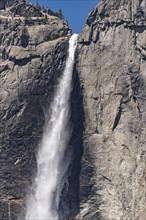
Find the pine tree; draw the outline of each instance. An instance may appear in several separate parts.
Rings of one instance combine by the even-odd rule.
[[[62,9],[59,9],[58,11],[58,15],[62,20],[64,17],[62,11]]]
[[[38,0],[36,0],[36,8],[39,10],[41,10],[41,6],[39,4]]]
[[[47,23],[48,18],[46,13],[44,18]]]

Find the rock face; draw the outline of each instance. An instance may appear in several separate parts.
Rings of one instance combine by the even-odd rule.
[[[73,126],[73,131],[70,144],[73,150],[74,158],[72,162],[68,180],[69,184],[64,189],[60,206],[64,211],[65,220],[145,220],[145,184],[146,132],[145,128],[146,120],[146,34],[145,11],[145,0],[102,0],[99,4],[89,15],[85,27],[79,37],[73,77],[74,86],[72,91],[71,104],[72,111],[71,122]],[[1,79],[0,98],[0,205],[0,220],[13,220],[24,219],[26,196],[29,192],[29,188],[36,171],[36,163],[35,156],[39,142],[42,136],[43,128],[49,105],[51,101],[60,76],[64,68],[67,55],[68,42],[71,32],[66,22],[49,9],[42,12],[39,8],[32,5],[23,0],[0,0],[0,75]]]
[[[0,11],[0,75],[1,79],[0,98],[0,170],[0,220],[16,220],[19,218],[24,219],[23,211],[24,207],[24,200],[28,186],[30,186],[32,178],[35,174],[36,167],[35,154],[37,146],[42,134],[46,111],[53,96],[55,87],[58,83],[58,79],[62,72],[63,71],[67,54],[69,36],[71,35],[71,31],[65,21],[55,16],[48,15],[41,12],[32,5],[23,2],[14,1],[15,4],[5,10]],[[25,17],[17,11],[17,15],[15,18],[14,15],[13,8],[20,8],[25,10],[29,6],[33,8],[31,17]],[[41,17],[37,17],[40,13]]]
[[[99,4],[90,14],[87,20],[86,25],[79,37],[79,40],[77,52],[76,69],[78,73],[82,90],[85,119],[85,130],[83,138],[83,155],[81,163],[80,184],[80,212],[75,219],[86,220],[144,220],[146,215],[145,204],[145,169],[146,147],[146,131],[145,127],[146,123],[146,29],[145,0],[102,0]]]

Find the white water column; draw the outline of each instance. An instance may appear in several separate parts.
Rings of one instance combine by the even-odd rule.
[[[77,42],[77,35],[73,34],[69,41],[69,46],[68,57],[66,63],[65,69],[61,78],[59,82],[55,96],[53,101],[51,105],[50,118],[49,122],[44,131],[41,143],[39,149],[37,157],[37,174],[33,186],[33,191],[34,191],[28,200],[27,205],[26,217],[24,218],[27,220],[59,220],[59,212],[58,214],[60,199],[65,181],[66,181],[68,168],[71,161],[71,156],[68,155],[68,158],[64,158],[65,152],[67,148],[70,138],[71,133],[71,129],[69,125],[70,117],[70,98],[72,87],[72,75],[74,63],[74,58],[75,50]]]

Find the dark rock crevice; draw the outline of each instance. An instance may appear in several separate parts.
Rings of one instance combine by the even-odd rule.
[[[70,143],[72,154],[73,155],[70,170],[70,174],[68,178],[68,189],[67,194],[65,199],[64,197],[64,210],[65,218],[63,219],[73,220],[75,217],[80,211],[80,178],[81,164],[81,160],[83,153],[83,142],[84,122],[84,115],[82,91],[78,74],[76,70],[76,64],[75,64],[73,72],[73,88],[71,96],[71,123],[73,131],[72,134],[71,138]]]
[[[113,132],[115,130],[119,123],[121,118],[122,110],[121,105],[118,110],[117,114],[115,118],[112,130]]]

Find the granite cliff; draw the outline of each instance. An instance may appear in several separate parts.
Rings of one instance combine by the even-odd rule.
[[[146,27],[145,0],[102,0],[94,10],[90,14],[86,22],[85,27],[79,37],[76,66],[82,88],[83,102],[85,117],[85,131],[83,137],[83,147],[84,151],[81,164],[80,185],[80,213],[76,219],[93,220],[144,220],[146,215],[145,204],[145,189],[146,137],[146,40]]]
[[[101,0],[97,6],[89,15],[85,27],[79,36],[73,78],[74,87],[72,92],[71,103],[72,112],[71,121],[74,128],[70,142],[74,155],[70,172],[68,190],[62,198],[60,206],[64,211],[67,220],[144,220],[146,212],[145,207],[145,172],[146,132],[145,128],[146,120],[146,29],[145,0]],[[71,32],[66,21],[50,10],[44,12],[37,7],[23,0],[5,1],[0,1],[0,75],[1,79],[0,98],[0,203],[0,220],[13,220],[24,219],[26,196],[36,171],[36,161],[35,154],[42,135],[46,112],[47,112],[60,76],[63,71],[67,55],[68,43]]]
[[[24,219],[26,191],[31,184],[32,178],[35,174],[36,167],[35,154],[37,146],[42,134],[45,118],[45,114],[47,110],[54,93],[55,87],[58,83],[58,79],[64,68],[67,55],[68,43],[68,39],[72,33],[65,20],[61,19],[56,15],[44,13],[34,6],[24,1],[7,1],[7,6],[0,10],[0,75],[1,79],[0,98],[0,136],[0,211],[0,220],[15,220],[19,218]]]

